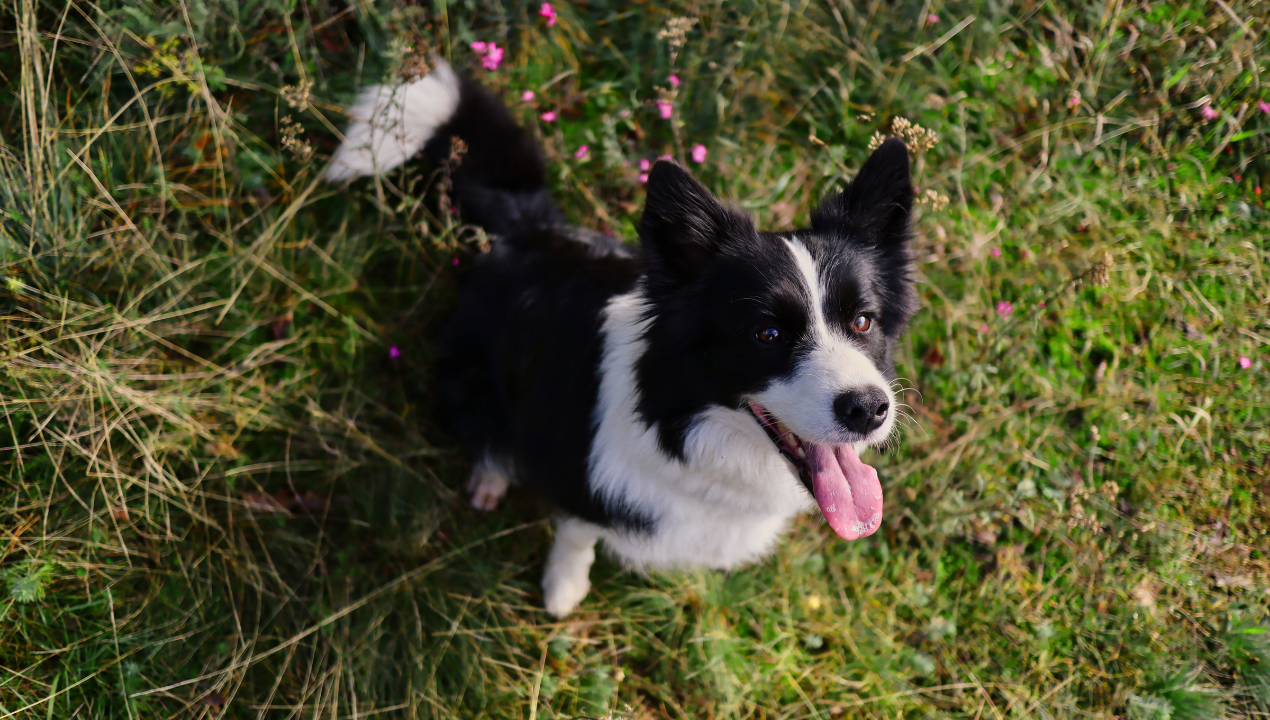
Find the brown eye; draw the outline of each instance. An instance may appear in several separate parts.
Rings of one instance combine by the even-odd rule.
[[[866,332],[871,326],[871,320],[868,316],[860,315],[855,318],[852,327],[857,332]]]
[[[778,328],[772,327],[768,327],[757,332],[755,336],[761,342],[768,344],[773,344],[777,342],[781,339],[781,334]]]

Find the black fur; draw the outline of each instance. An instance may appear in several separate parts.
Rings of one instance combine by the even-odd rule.
[[[453,429],[477,458],[487,454],[505,463],[519,479],[566,512],[596,524],[646,530],[652,528],[652,519],[624,508],[603,503],[587,487],[587,460],[595,430],[592,418],[598,392],[600,351],[599,330],[602,309],[610,297],[631,290],[639,273],[633,260],[620,257],[593,257],[582,244],[558,241],[551,229],[520,238],[519,247],[501,246],[479,259],[466,281],[457,310],[443,336],[438,369],[444,402],[452,409]]]
[[[844,192],[825,199],[811,217],[812,232],[832,242],[818,244],[818,261],[832,262],[843,276],[843,282],[829,284],[829,303],[839,311],[830,315],[830,322],[850,323],[854,317],[852,310],[852,277],[867,284],[867,292],[882,321],[882,328],[889,341],[880,367],[892,368],[890,352],[917,306],[910,270],[908,223],[914,196],[907,150],[902,140],[894,137],[885,141],[871,156]],[[866,257],[873,271],[867,276],[850,267]],[[851,249],[851,253],[842,253],[844,244]]]
[[[600,313],[610,297],[631,290],[638,276],[638,264],[625,253],[603,247],[602,239],[561,226],[559,213],[547,192],[540,148],[530,134],[516,124],[501,101],[465,76],[461,78],[460,102],[455,114],[424,147],[433,164],[448,162],[453,135],[463,139],[468,149],[451,175],[453,196],[465,221],[480,225],[499,238],[492,253],[479,257],[465,282],[457,310],[442,335],[437,369],[443,401],[450,410],[453,429],[477,459],[488,454],[506,465],[516,476],[562,510],[599,525],[650,531],[653,519],[594,497],[587,487],[587,460],[595,430],[592,418],[598,391]]]
[[[828,198],[812,216],[811,229],[779,234],[757,232],[748,216],[724,207],[682,167],[663,160],[651,170],[638,259],[606,249],[560,225],[560,215],[547,193],[540,149],[492,94],[464,78],[457,113],[424,148],[434,164],[448,160],[452,135],[463,138],[469,150],[452,174],[453,192],[464,218],[500,237],[493,252],[479,258],[468,277],[455,314],[443,336],[438,372],[455,431],[476,457],[492,455],[514,471],[515,476],[567,512],[599,525],[651,531],[654,519],[594,496],[587,485],[588,459],[595,433],[603,310],[610,298],[642,286],[646,298],[647,350],[637,363],[638,413],[649,426],[656,426],[662,451],[681,460],[694,415],[714,404],[739,408],[744,396],[791,372],[807,348],[802,341],[809,324],[806,284],[783,239],[796,234],[818,261],[830,268],[827,299],[830,321],[846,328],[859,313],[869,314],[882,328],[869,336],[864,349],[878,367],[889,368],[892,345],[915,307],[905,247],[912,192],[906,148],[897,138],[882,144],[843,193]],[[764,344],[754,334],[767,327],[780,328],[780,342]]]
[[[908,218],[913,197],[906,147],[897,137],[883,143],[844,192],[827,198],[812,216],[812,229],[781,234],[757,233],[748,217],[726,209],[682,168],[660,161],[650,173],[647,203],[640,228],[648,299],[649,349],[638,365],[639,411],[646,423],[657,426],[662,450],[681,459],[694,416],[709,406],[740,407],[742,397],[791,372],[806,348],[802,342],[807,327],[805,282],[784,246],[783,237],[798,236],[819,263],[827,267],[827,319],[845,332],[859,313],[870,314],[880,325],[881,332],[867,335],[865,351],[878,367],[890,371],[893,346],[915,307],[906,251]],[[753,334],[769,325],[782,329],[783,341],[772,346],[759,342]]]
[[[485,228],[488,232],[510,241],[521,235],[560,224],[561,216],[546,187],[544,164],[540,147],[534,138],[514,120],[504,104],[489,91],[467,77],[460,75],[460,100],[454,115],[440,127],[424,147],[424,153],[435,167],[449,162],[453,136],[461,137],[468,148],[451,173],[452,195],[465,221]]]

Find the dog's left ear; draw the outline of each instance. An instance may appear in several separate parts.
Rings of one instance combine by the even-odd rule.
[[[908,222],[914,195],[909,166],[909,157],[905,143],[899,137],[892,137],[877,148],[845,190],[839,194],[826,198],[811,216],[812,229],[818,233],[860,236],[862,240],[881,247],[894,245],[902,247],[907,238]]]

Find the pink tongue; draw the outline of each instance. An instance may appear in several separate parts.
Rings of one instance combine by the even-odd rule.
[[[826,520],[833,530],[844,539],[852,540],[872,534],[878,529],[882,517],[883,495],[876,469],[862,462],[851,445],[828,446],[804,442],[808,464],[813,476],[813,493]]]

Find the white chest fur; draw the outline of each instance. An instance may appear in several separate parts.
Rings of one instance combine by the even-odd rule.
[[[590,481],[593,491],[614,502],[623,503],[653,518],[657,529],[648,535],[602,530],[598,534],[610,551],[631,568],[691,566],[730,568],[756,560],[770,550],[791,517],[816,507],[813,500],[754,419],[747,412],[715,406],[700,413],[686,441],[686,462],[670,458],[658,448],[656,430],[645,425],[634,410],[637,397],[634,364],[644,349],[641,295],[638,291],[612,299],[606,310],[599,396],[596,411],[597,434],[590,456]]]

